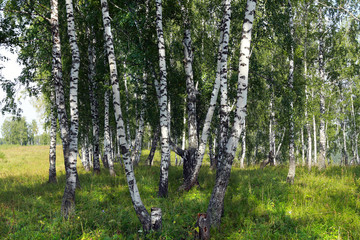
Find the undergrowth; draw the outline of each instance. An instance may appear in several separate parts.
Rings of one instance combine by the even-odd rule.
[[[196,217],[197,213],[206,212],[216,174],[206,166],[202,167],[199,180],[201,186],[186,192],[176,191],[182,182],[182,168],[171,165],[169,172],[169,198],[157,198],[159,175],[159,155],[155,155],[155,166],[140,165],[134,169],[142,199],[148,211],[151,207],[161,207],[163,214],[163,227],[161,232],[144,235],[132,205],[123,170],[118,162],[116,166],[117,177],[112,178],[104,168],[99,176],[85,171],[79,166],[79,174],[81,189],[76,191],[76,214],[66,221],[60,216],[60,206],[65,184],[65,175],[61,148],[57,150],[57,164],[58,184],[48,184],[48,146],[0,146],[0,239],[194,239]],[[286,184],[287,166],[267,167],[263,170],[256,168],[248,168],[244,170],[233,168],[225,200],[225,208],[220,229],[212,230],[212,239],[360,239],[360,167],[328,167],[323,173],[313,169],[310,173],[304,168],[298,166],[294,186]],[[143,151],[142,162],[146,159],[148,151]]]

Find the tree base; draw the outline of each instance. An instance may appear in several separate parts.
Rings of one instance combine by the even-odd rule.
[[[295,176],[290,176],[288,175],[286,180],[288,184],[289,183],[291,185],[295,184],[294,183],[294,180]]]

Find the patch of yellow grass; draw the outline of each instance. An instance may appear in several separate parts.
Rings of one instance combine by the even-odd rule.
[[[4,157],[0,159],[0,178],[3,178],[11,176],[25,176],[44,175],[48,174],[49,162],[49,146],[10,146],[12,147],[1,145],[0,148],[0,152],[2,152]],[[62,146],[57,146],[56,154],[57,160],[56,165],[57,171],[64,171],[63,153]]]

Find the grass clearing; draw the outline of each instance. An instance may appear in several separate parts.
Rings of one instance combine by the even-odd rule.
[[[48,146],[0,146],[0,239],[145,239],[131,202],[123,169],[116,163],[117,177],[112,178],[104,168],[99,176],[86,172],[79,166],[79,176],[82,188],[76,192],[76,215],[66,222],[60,217],[60,206],[65,184],[65,174],[61,146],[57,150],[57,166],[58,184],[48,184]],[[213,239],[360,239],[360,167],[330,167],[323,172],[314,170],[310,173],[304,168],[298,167],[294,186],[286,185],[287,165],[286,166],[268,167],[263,170],[252,167],[244,170],[233,168],[230,183],[226,194],[224,214],[221,227],[218,231],[212,231]],[[148,239],[194,239],[196,216],[198,212],[206,212],[216,173],[204,165],[198,178],[202,188],[195,188],[188,192],[178,192],[177,188],[182,184],[182,167],[170,166],[169,183],[169,198],[157,198],[160,154],[156,153],[154,167],[140,165],[134,169],[142,199],[147,209],[155,206],[163,209],[163,229],[161,233],[149,233]],[[142,162],[146,159],[148,151],[143,151]]]

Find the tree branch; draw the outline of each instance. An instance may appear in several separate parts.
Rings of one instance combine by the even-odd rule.
[[[340,5],[339,7],[335,7],[327,5],[326,4],[319,1],[320,4],[327,8],[339,10],[341,10],[346,13],[350,15],[351,17],[360,22],[360,18],[355,16],[352,12]]]

